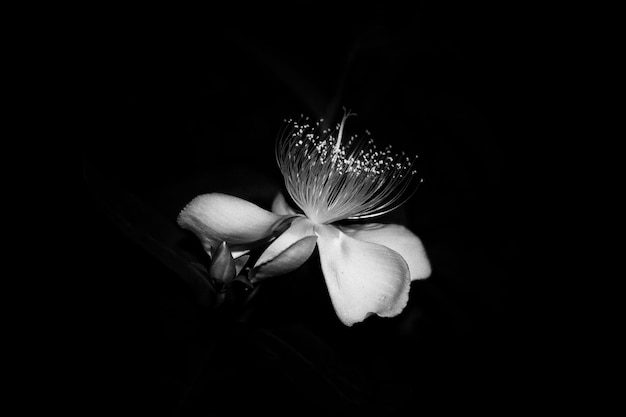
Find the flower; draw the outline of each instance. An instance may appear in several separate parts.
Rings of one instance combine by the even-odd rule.
[[[395,224],[369,223],[343,224],[345,220],[360,220],[373,218],[390,212],[405,202],[415,174],[414,161],[404,155],[392,153],[391,146],[379,151],[372,140],[355,140],[354,136],[342,144],[345,121],[352,114],[347,112],[335,129],[321,129],[319,122],[311,126],[306,118],[299,121],[288,120],[276,144],[277,162],[284,177],[287,193],[302,212],[295,211],[280,192],[275,198],[270,211],[237,197],[218,193],[204,194],[193,199],[181,212],[178,218],[179,225],[195,233],[208,251],[226,242],[233,251],[234,260],[263,243],[271,242],[255,262],[253,268],[253,280],[289,273],[302,265],[311,255],[317,245],[322,270],[332,303],[339,319],[348,327],[374,314],[383,317],[397,316],[407,304],[411,280],[428,278],[431,268],[425,250],[419,238],[404,226]]]

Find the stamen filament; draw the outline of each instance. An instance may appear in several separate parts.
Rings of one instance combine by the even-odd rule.
[[[320,130],[320,122],[313,125],[308,123],[308,118],[302,118],[298,121],[287,121],[277,141],[276,150],[277,161],[285,180],[287,190],[294,201],[311,220],[320,223],[332,223],[340,220],[369,218],[388,213],[404,203],[414,192],[407,193],[416,173],[413,168],[416,160],[392,152],[390,146],[382,150],[378,150],[370,138],[357,140],[353,137],[342,143],[346,119],[353,114],[348,111],[334,130]]]
[[[352,113],[349,111],[346,112],[344,107],[344,115],[340,124],[339,130],[334,150],[335,150],[335,153],[338,153],[340,148],[341,141],[346,120],[349,116],[354,115],[356,116],[356,113]]]

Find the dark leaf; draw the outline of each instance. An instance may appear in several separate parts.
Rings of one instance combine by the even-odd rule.
[[[95,199],[103,211],[120,230],[177,274],[193,289],[199,302],[203,305],[213,305],[215,297],[215,291],[208,279],[208,272],[202,261],[190,252],[183,249],[183,242],[190,237],[171,220],[167,219],[139,198],[123,188],[109,180],[89,161],[84,162],[84,174],[87,184]]]
[[[274,363],[275,369],[311,404],[320,403],[321,411],[338,412],[348,414],[357,413],[361,415],[388,414],[402,407],[409,388],[398,381],[382,380],[371,373],[353,366],[344,358],[340,359],[334,349],[306,326],[297,324],[289,327],[270,329],[259,329],[253,336],[255,347]],[[376,366],[370,362],[372,369]]]

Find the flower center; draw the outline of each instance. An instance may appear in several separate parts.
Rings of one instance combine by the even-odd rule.
[[[404,152],[394,154],[389,146],[379,151],[371,138],[357,140],[354,136],[343,142],[343,132],[346,120],[352,113],[346,112],[341,122],[333,129],[322,130],[320,124],[323,120],[312,125],[308,122],[308,118],[302,118],[298,121],[286,120],[286,124],[277,141],[276,148],[277,161],[285,180],[286,188],[293,200],[304,212],[308,218],[319,224],[332,223],[340,220],[370,218],[388,213],[403,204],[413,193],[406,193],[416,172],[413,168],[416,158],[408,158]]]

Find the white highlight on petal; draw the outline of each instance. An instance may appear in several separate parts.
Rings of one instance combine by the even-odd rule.
[[[281,216],[273,213],[243,199],[229,195],[218,193],[199,195],[191,201],[180,213],[177,221],[180,226],[195,233],[202,242],[205,248],[216,247],[224,240],[233,250],[249,248],[257,242],[269,237],[279,226],[291,216]]]
[[[398,253],[384,246],[355,239],[345,234],[333,226],[315,225],[315,231],[318,236],[318,245],[322,269],[332,302],[339,319],[347,326],[360,322],[373,313],[383,317],[392,317],[398,315],[407,304],[410,286],[410,274],[408,265]]]
[[[309,220],[304,217],[299,217],[294,220],[289,228],[268,246],[268,247],[259,258],[255,264],[255,277],[260,278],[285,274],[294,270],[303,264],[311,255],[315,247],[317,237],[314,233],[314,224]]]
[[[431,266],[421,240],[411,231],[402,225],[394,224],[369,223],[368,224],[345,226],[340,229],[348,235],[356,239],[385,246],[399,253],[408,264],[411,275],[411,280],[425,279],[431,275]]]
[[[248,254],[251,251],[247,249],[246,250],[232,251],[231,252],[234,259],[236,260],[244,255]]]

